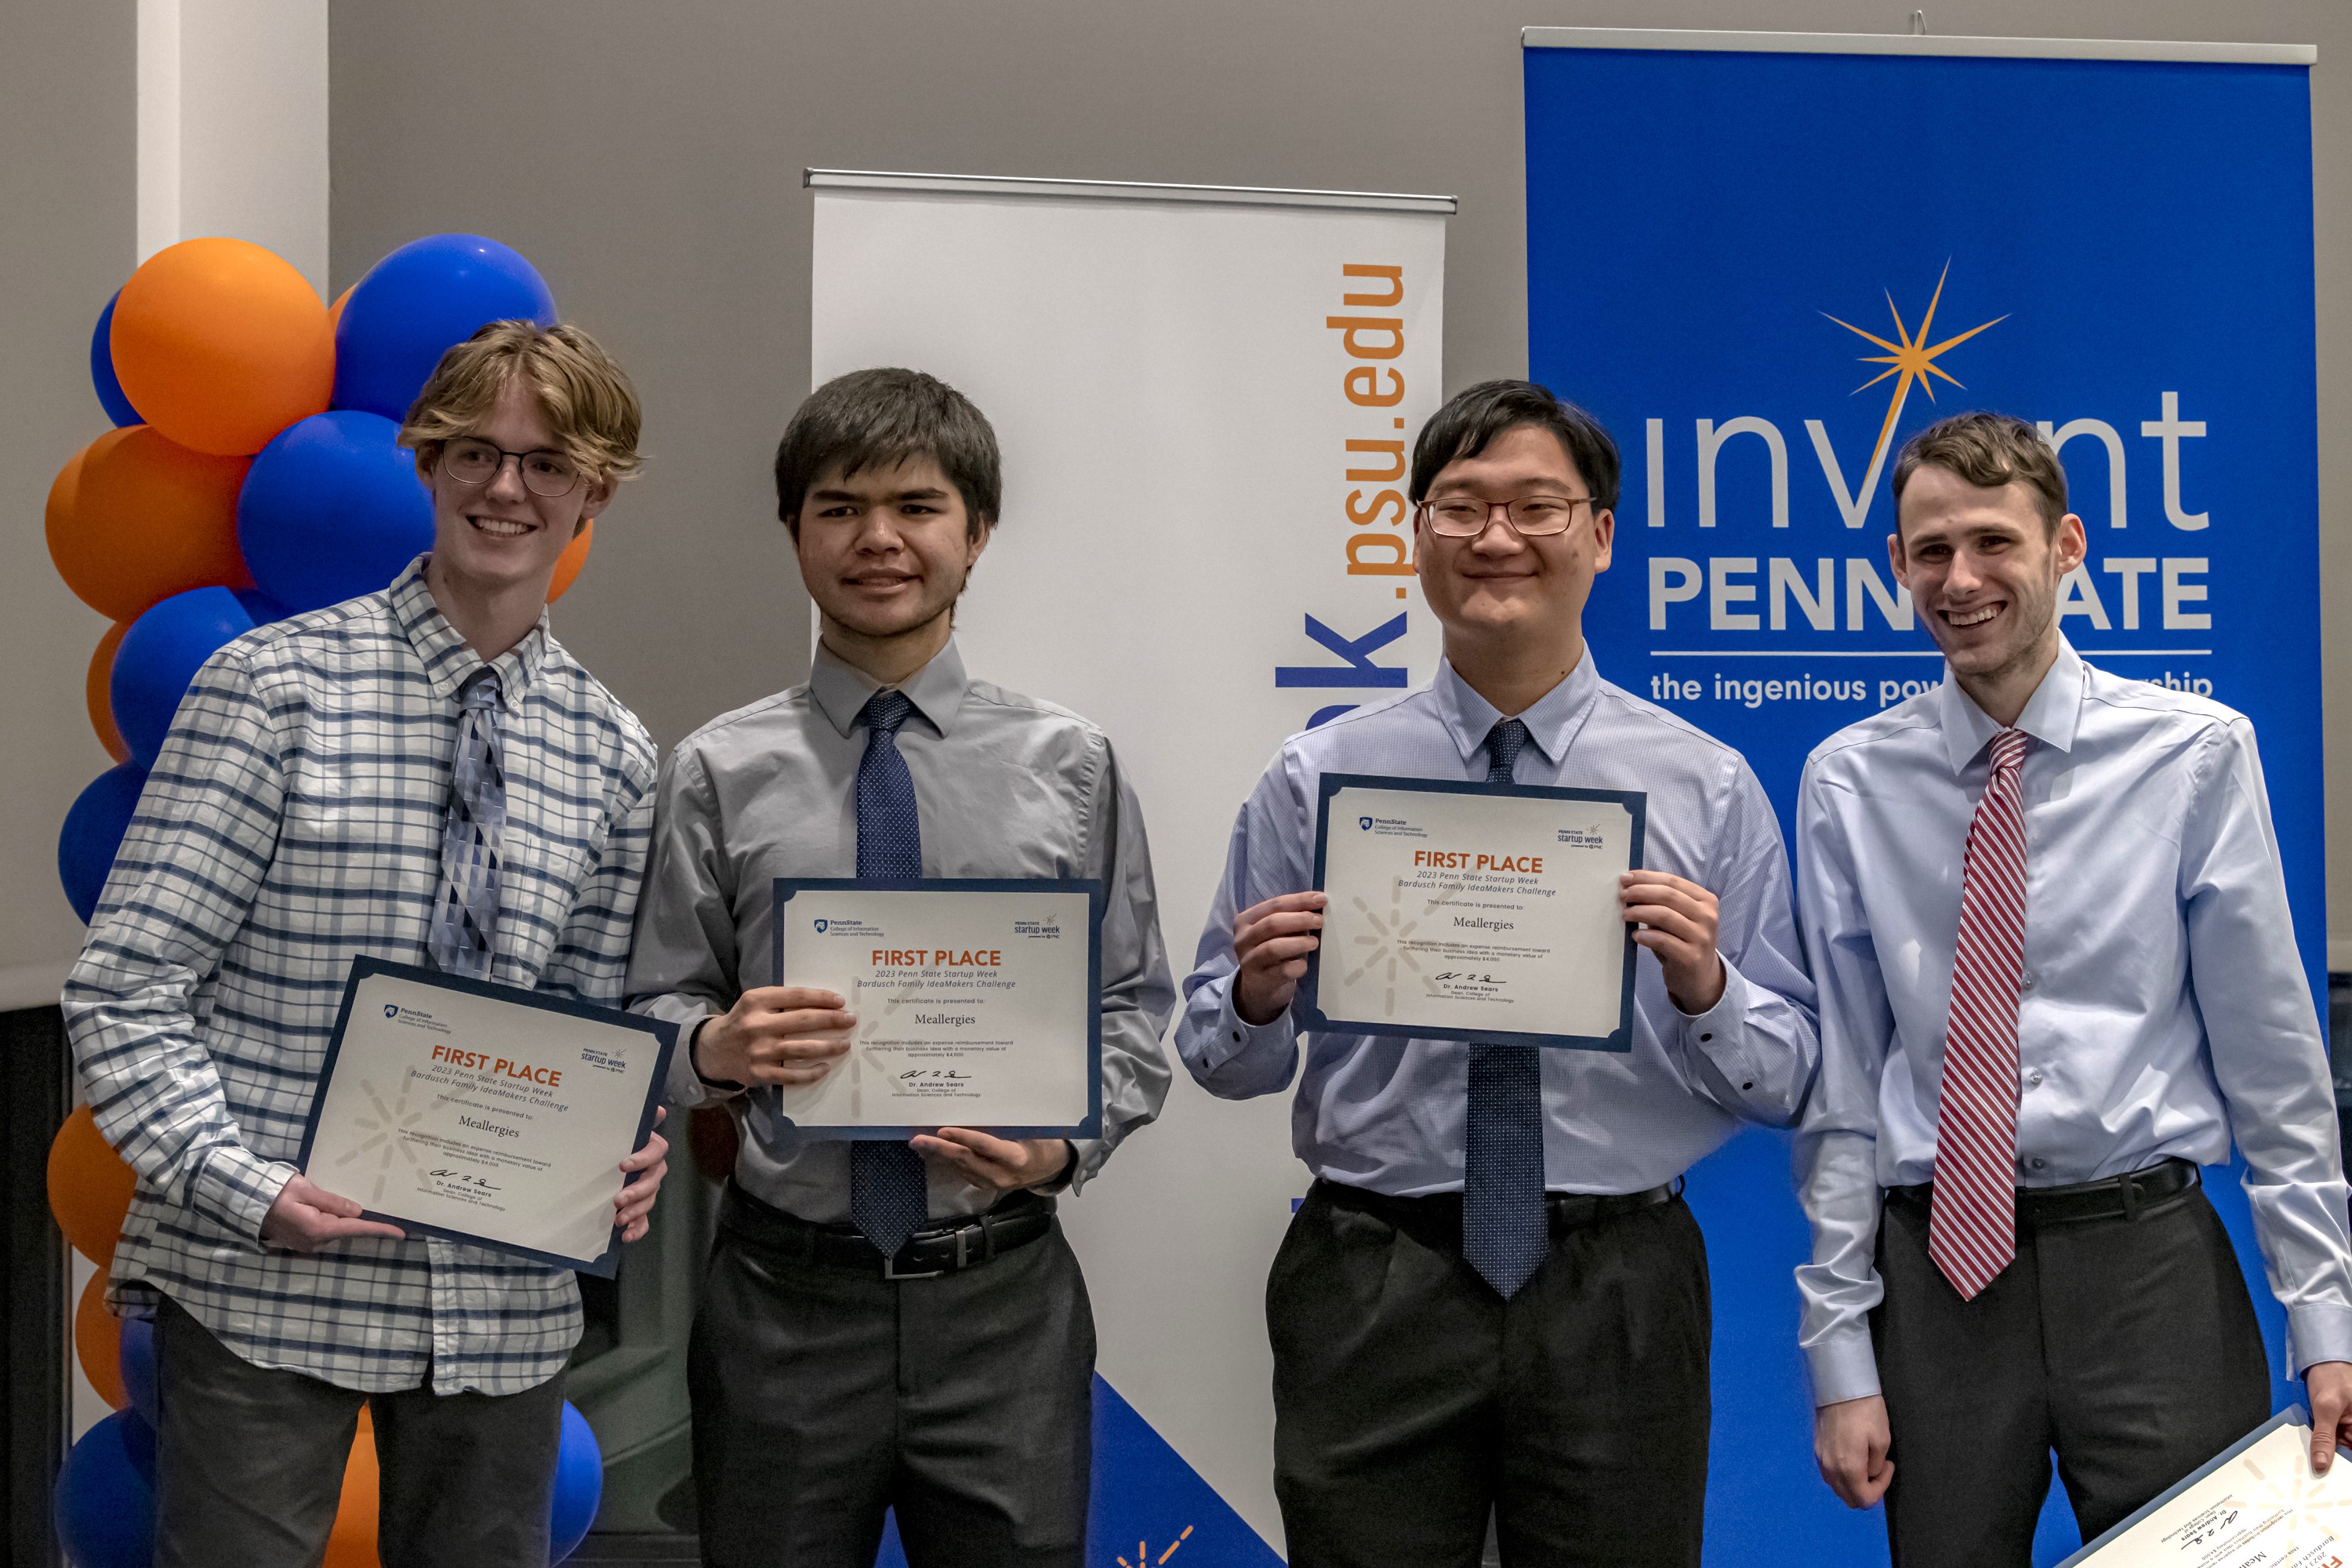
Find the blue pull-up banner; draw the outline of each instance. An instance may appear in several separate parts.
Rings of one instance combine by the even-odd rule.
[[[1945,413],[1989,407],[2037,422],[2063,456],[2091,552],[2061,596],[2062,628],[2088,660],[2116,673],[2209,694],[2253,719],[2301,944],[2317,996],[2325,988],[2309,52],[2273,47],[1612,32],[1530,28],[1525,55],[1531,375],[1599,416],[1625,456],[1613,561],[1586,614],[1601,672],[1743,750],[1789,826],[1803,758],[1829,732],[1924,689],[1943,667],[1888,565],[1893,456],[1905,438]],[[1715,1436],[1706,1560],[1713,1564],[1884,1563],[1879,1519],[1848,1514],[1815,1477],[1790,1270],[1807,1246],[1776,1139],[1748,1133],[1692,1174],[1716,1273]],[[2252,1263],[2242,1197],[2220,1180],[2209,1184]],[[2283,1321],[2255,1265],[2248,1269],[2276,1364]],[[2072,1525],[2052,1519],[2041,1552],[2053,1557]]]

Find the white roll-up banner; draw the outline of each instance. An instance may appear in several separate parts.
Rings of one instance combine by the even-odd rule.
[[[1412,582],[1405,477],[1412,437],[1439,404],[1445,198],[814,172],[813,377],[894,364],[934,374],[971,397],[994,425],[1005,462],[1003,516],[959,609],[958,643],[974,676],[1073,709],[1104,727],[1143,805],[1171,959],[1180,977],[1190,965],[1238,806],[1283,738],[1355,706],[1427,682],[1440,645]],[[1308,1173],[1291,1153],[1287,1093],[1233,1104],[1210,1098],[1179,1067],[1163,1117],[1129,1139],[1062,1217],[1088,1279],[1099,1336],[1090,1564],[1192,1568],[1275,1562],[1282,1537],[1272,1489],[1271,1362],[1262,1306],[1267,1269]]]

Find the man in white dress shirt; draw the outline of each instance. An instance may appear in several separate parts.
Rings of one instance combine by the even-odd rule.
[[[2218,701],[2112,676],[2084,664],[2058,631],[2057,592],[2087,549],[2055,454],[2021,420],[1969,413],[1922,431],[1897,458],[1892,565],[1948,662],[1944,683],[1825,740],[1806,764],[1797,826],[1801,924],[1820,995],[1822,1069],[1799,1134],[1798,1173],[1815,1245],[1799,1277],[1822,1477],[1851,1507],[1885,1500],[1896,1564],[2027,1564],[2053,1452],[2084,1539],[2112,1527],[2269,1415],[2269,1366],[2241,1269],[2197,1176],[2239,1144],[2271,1288],[2288,1309],[2293,1368],[2306,1380],[2317,1468],[2352,1434],[2352,1266],[2347,1266],[2347,1199],[2326,1049],[2294,936],[2252,725]]]

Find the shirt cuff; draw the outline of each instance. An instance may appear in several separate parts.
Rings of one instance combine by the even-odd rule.
[[[298,1172],[289,1163],[266,1161],[239,1145],[219,1145],[209,1152],[197,1167],[190,1184],[190,1203],[200,1214],[259,1245],[264,1220],[284,1187]]]
[[[1746,1023],[1750,1003],[1749,983],[1727,959],[1724,959],[1724,991],[1713,1006],[1699,1014],[1688,1014],[1675,1006],[1689,1046],[1713,1058],[1734,1082],[1752,1082],[1758,1076],[1748,1058]]]
[[[1835,1331],[1805,1350],[1816,1407],[1880,1394],[1881,1387],[1871,1335],[1866,1322],[1858,1321],[1843,1330]]]
[[[1054,1196],[1078,1191],[1107,1162],[1110,1145],[1103,1139],[1066,1139],[1072,1151],[1071,1160],[1054,1178],[1031,1189],[1042,1195]]]
[[[694,1042],[699,1029],[717,1015],[707,1012],[698,1016],[679,1022],[677,1040],[669,1071],[666,1097],[669,1104],[685,1110],[724,1101],[742,1092],[743,1086],[719,1082],[704,1077],[695,1061]]]
[[[2302,1377],[2309,1366],[2321,1362],[2352,1362],[2352,1308],[2326,1302],[2305,1304],[2291,1310],[2288,1315],[2288,1348],[2295,1376]]]
[[[1213,1037],[1205,1043],[1200,1054],[1202,1070],[1213,1073],[1233,1059],[1264,1047],[1289,1048],[1295,1041],[1297,1031],[1290,1010],[1286,1008],[1274,1019],[1263,1025],[1255,1025],[1242,1019],[1234,1009],[1232,975],[1224,978]]]

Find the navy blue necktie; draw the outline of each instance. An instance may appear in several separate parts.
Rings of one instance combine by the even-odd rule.
[[[1548,1250],[1539,1047],[1475,1042],[1469,1047],[1463,1226],[1463,1257],[1507,1300],[1539,1268]],[[1530,738],[1526,725],[1517,718],[1497,721],[1488,737],[1490,783],[1511,783],[1516,760]]]
[[[900,691],[886,689],[874,694],[861,713],[868,733],[856,780],[856,875],[861,878],[919,878],[922,869],[919,817],[910,771],[897,744],[897,733],[914,710],[911,701]],[[851,1221],[887,1258],[895,1256],[909,1236],[925,1223],[928,1214],[926,1176],[920,1157],[907,1142],[892,1140],[860,1140],[851,1143]]]

